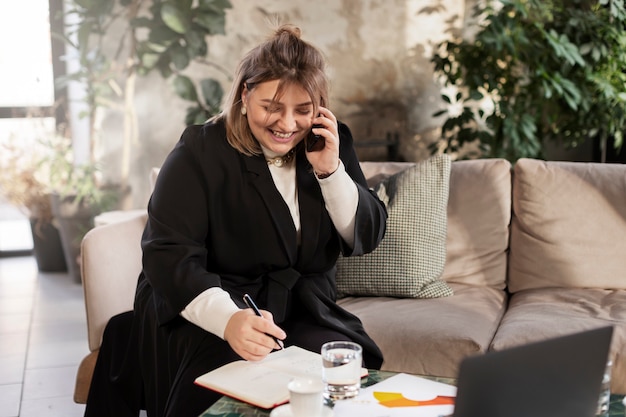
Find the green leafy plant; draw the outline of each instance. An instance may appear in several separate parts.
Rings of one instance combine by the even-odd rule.
[[[172,80],[174,91],[182,98],[191,102],[185,118],[186,124],[202,122],[219,111],[223,93],[220,84],[212,78],[196,81],[183,73],[192,62],[211,66],[225,73],[218,65],[207,60],[208,50],[207,37],[225,32],[225,10],[231,7],[229,0],[72,0],[66,3],[65,17],[68,22],[65,33],[59,34],[71,49],[67,56],[78,62],[78,68],[56,81],[62,86],[74,81],[80,82],[84,87],[86,108],[82,115],[89,118],[90,132],[90,164],[96,164],[95,145],[97,134],[97,114],[102,108],[111,107],[124,110],[124,142],[122,154],[122,187],[127,186],[131,157],[131,144],[138,142],[138,128],[133,100],[137,77],[146,75],[156,70],[163,78]]]
[[[52,191],[62,198],[71,197],[82,204],[92,206],[99,212],[112,208],[115,197],[106,191],[99,178],[99,171],[97,164],[77,163],[75,161],[71,140],[66,136],[60,134],[40,139],[40,144],[47,149],[47,154],[40,159],[40,167],[44,167],[48,174],[48,180],[52,187]]]
[[[207,37],[225,33],[225,10],[232,6],[228,0],[163,0],[154,2],[150,8],[149,17],[140,17],[133,20],[132,24],[137,28],[145,28],[149,33],[145,39],[137,41],[137,54],[140,64],[138,71],[143,75],[157,69],[163,78],[173,76],[173,86],[178,96],[193,103],[188,109],[185,120],[186,124],[201,123],[219,112],[223,93],[221,85],[213,78],[202,79],[196,82],[182,73],[193,61],[214,68],[231,78],[228,72],[215,63],[206,59],[208,52]]]
[[[483,3],[475,8],[478,25],[474,39],[443,42],[433,57],[435,71],[444,86],[442,97],[448,108],[434,113],[436,117],[447,116],[442,126],[442,139],[432,147],[450,152],[460,152],[473,146],[480,156],[508,158],[511,162],[523,157],[542,158],[546,141],[557,141],[568,147],[574,147],[594,137],[605,144],[610,137],[617,147],[621,146],[626,120],[626,14],[624,0],[503,0]]]
[[[35,136],[25,143],[24,138],[14,135],[0,145],[0,191],[5,198],[19,208],[30,218],[49,223],[52,219],[51,194],[57,194],[62,198],[70,196],[78,202],[92,206],[97,210],[106,210],[114,206],[116,196],[100,185],[98,168],[93,164],[75,164],[70,138],[64,135],[62,127],[56,132],[34,130]]]
[[[0,143],[0,191],[7,201],[13,204],[30,218],[39,220],[46,223],[52,221],[52,214],[50,205],[48,176],[47,167],[43,166],[44,157],[40,149],[32,146],[24,146],[16,137],[10,137],[7,141]]]

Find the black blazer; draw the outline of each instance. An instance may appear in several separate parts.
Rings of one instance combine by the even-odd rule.
[[[234,302],[244,309],[243,293],[250,293],[261,307],[272,312],[278,324],[290,316],[294,302],[311,312],[320,323],[348,335],[370,352],[382,357],[378,349],[365,333],[359,319],[336,305],[335,264],[340,250],[345,256],[358,255],[373,251],[383,238],[387,214],[384,205],[368,188],[353,147],[353,139],[347,126],[339,124],[341,160],[357,185],[359,198],[356,220],[354,249],[349,248],[336,231],[326,210],[320,188],[302,146],[298,147],[296,159],[296,175],[301,223],[301,245],[297,246],[296,231],[288,207],[274,184],[264,156],[244,156],[227,143],[223,122],[188,127],[162,166],[148,206],[148,219],[142,239],[143,269],[139,279],[138,294],[147,291],[152,293],[158,321],[162,325],[177,317],[190,301],[210,287],[220,286],[229,292]]]

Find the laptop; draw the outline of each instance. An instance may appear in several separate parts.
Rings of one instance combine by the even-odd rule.
[[[608,359],[613,327],[604,327],[503,350],[466,358],[461,362],[457,382],[457,394],[453,417],[591,417],[595,415],[600,393],[601,383]]]

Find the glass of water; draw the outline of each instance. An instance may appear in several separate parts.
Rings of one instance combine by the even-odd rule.
[[[325,388],[324,391],[324,396],[332,401],[350,398],[358,395],[360,388],[362,361],[362,348],[358,343],[343,341],[334,341],[323,344],[321,352],[323,365],[322,376]]]

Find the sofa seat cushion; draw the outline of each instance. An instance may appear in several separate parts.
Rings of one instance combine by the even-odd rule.
[[[621,290],[545,288],[520,291],[511,297],[508,310],[502,321],[491,346],[491,350],[500,350],[524,344],[613,324],[614,330],[611,350],[614,363],[613,367],[612,392],[626,394],[626,290]]]
[[[359,317],[363,322],[365,329],[382,350],[384,357],[383,370],[447,377],[456,377],[460,361],[466,356],[487,351],[506,308],[507,297],[504,291],[488,287],[451,283],[454,294],[449,297],[433,299],[418,299],[379,297],[349,297],[339,300],[340,305]]]
[[[572,288],[626,289],[624,274],[626,270],[626,185],[626,164],[611,164],[547,161],[521,159],[516,162],[514,170],[513,201],[514,216],[512,221],[509,266],[509,290],[513,292],[535,288],[563,287]]]

